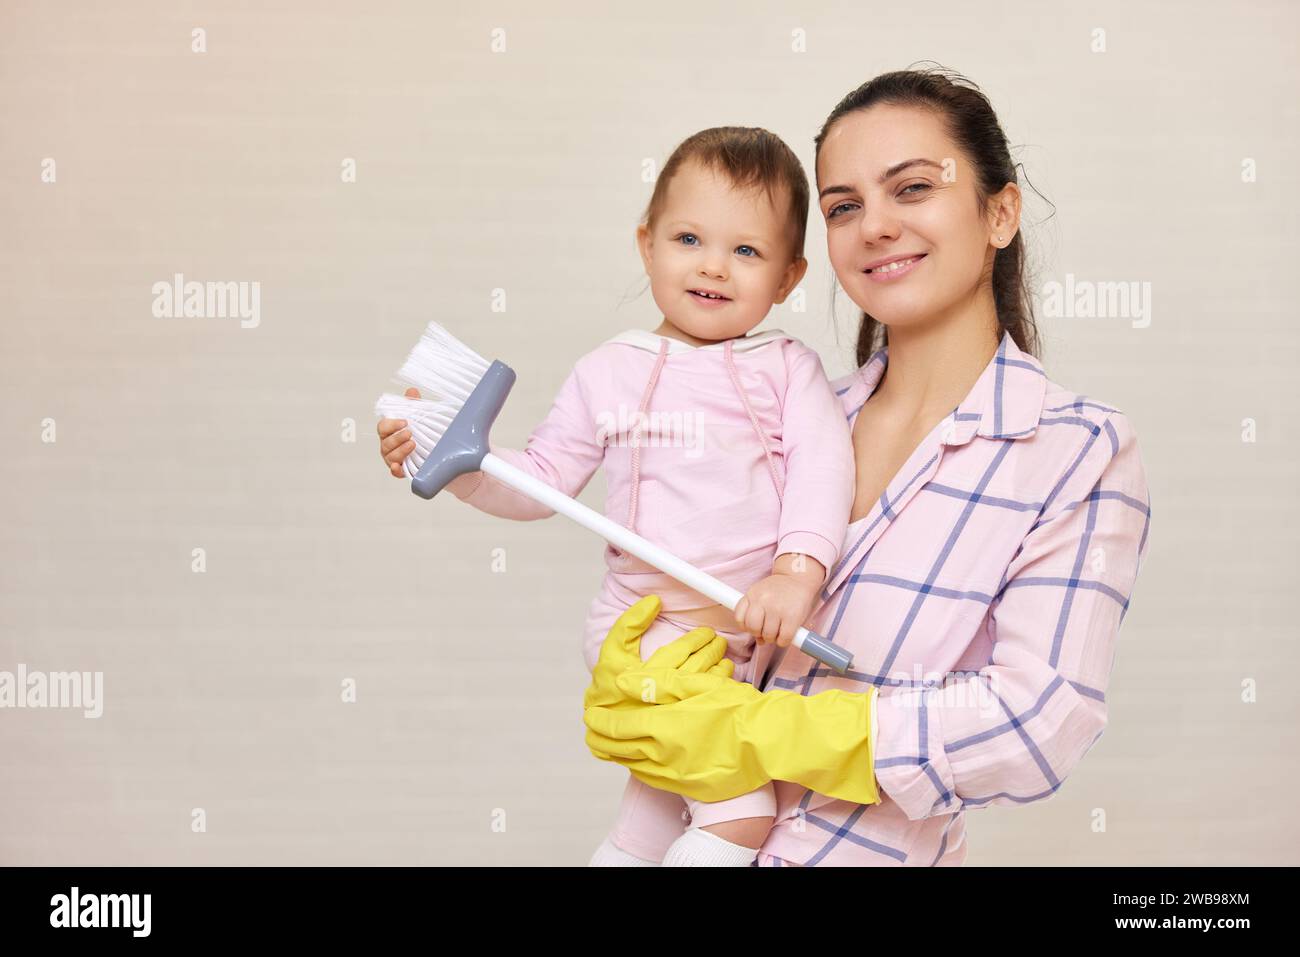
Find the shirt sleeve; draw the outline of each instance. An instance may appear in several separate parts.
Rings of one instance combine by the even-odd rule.
[[[785,470],[785,480],[776,554],[807,553],[826,569],[823,586],[842,548],[855,491],[855,463],[851,432],[841,403],[833,392],[816,351],[797,343],[789,365],[789,376],[782,413],[782,441]]]
[[[1107,718],[1106,694],[1118,634],[1147,545],[1150,511],[1147,484],[1134,433],[1126,416],[1116,410],[1096,429],[1011,562],[989,612],[993,645],[989,664],[973,675],[950,675],[941,685],[892,693],[883,688],[878,707],[878,744],[874,767],[881,787],[912,820],[990,805],[1017,805],[1051,797],[1103,732]]]
[[[510,449],[489,442],[493,454],[570,497],[576,497],[590,480],[603,460],[604,446],[598,441],[594,417],[590,413],[583,386],[580,361],[566,379],[545,419],[530,435],[523,450]],[[549,517],[554,511],[485,472],[477,471],[457,477],[445,486],[458,498],[484,512],[509,519],[528,521]]]

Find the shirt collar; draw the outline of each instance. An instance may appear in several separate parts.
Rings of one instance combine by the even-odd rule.
[[[621,343],[631,345],[658,354],[662,341],[668,340],[668,351],[670,355],[686,352],[709,351],[721,351],[725,345],[725,341],[716,342],[705,346],[695,346],[674,338],[662,336],[648,330],[636,328],[627,330],[609,339],[607,343]],[[731,340],[733,352],[745,351],[776,340],[794,338],[779,329],[769,329]]]
[[[941,434],[943,444],[951,446],[965,445],[975,435],[997,439],[1022,439],[1034,434],[1042,413],[1047,379],[1041,363],[1032,355],[1021,351],[1016,345],[1009,331],[1004,331],[998,349],[968,394],[951,412]],[[851,412],[856,413],[872,394],[883,375],[888,359],[888,347],[882,347],[875,352],[858,371],[860,388],[854,389],[849,403]]]

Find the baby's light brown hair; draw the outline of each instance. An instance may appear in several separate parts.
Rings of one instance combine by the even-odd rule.
[[[766,191],[769,201],[775,206],[782,185],[787,191],[789,227],[794,240],[792,260],[803,256],[809,204],[809,183],[803,167],[796,155],[778,136],[762,128],[732,127],[717,127],[703,130],[690,136],[676,147],[659,173],[642,221],[651,231],[665,204],[670,181],[683,164],[693,162],[727,177],[736,188],[760,188]]]

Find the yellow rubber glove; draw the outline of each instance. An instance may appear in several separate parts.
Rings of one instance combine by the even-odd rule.
[[[871,686],[865,694],[831,690],[808,696],[784,690],[761,692],[751,686],[704,670],[687,673],[672,667],[651,667],[650,663],[621,672],[613,683],[624,697],[613,706],[591,706],[584,713],[589,748],[597,755],[623,765],[645,784],[710,803],[745,794],[773,779],[795,782],[820,793],[862,805],[880,802],[871,750],[870,705],[877,690]]]
[[[592,671],[592,680],[584,695],[584,709],[599,706],[613,709],[641,706],[627,702],[624,695],[615,684],[617,677],[625,671],[644,668],[673,668],[684,674],[692,674],[706,671],[717,676],[731,678],[735,663],[724,657],[726,640],[707,627],[695,628],[656,652],[644,663],[639,651],[641,637],[654,621],[661,608],[661,599],[656,595],[649,595],[636,602],[616,620],[603,642],[597,663]]]

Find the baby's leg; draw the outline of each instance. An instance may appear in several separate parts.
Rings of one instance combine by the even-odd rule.
[[[629,776],[617,823],[591,863],[619,864],[619,851],[647,861],[663,861],[666,866],[718,866],[749,865],[770,832],[776,809],[772,784],[729,801],[705,803],[686,800],[676,794],[652,788]],[[592,603],[587,622],[584,651],[589,669],[593,667],[608,630],[627,606],[606,590]],[[661,614],[641,636],[640,649],[642,659],[706,621]],[[714,627],[728,642],[727,657],[750,659],[754,638]],[[752,660],[737,662],[734,679],[747,682]],[[690,808],[691,830],[686,830],[687,804]],[[633,864],[624,858],[620,863]]]
[[[644,859],[626,852],[614,845],[609,837],[606,837],[593,854],[588,863],[588,867],[655,867],[660,866],[659,862]]]
[[[776,814],[775,788],[769,783],[753,792],[730,800],[718,802],[701,802],[685,799],[691,818],[690,827],[668,850],[663,859],[663,866],[749,866],[770,831]],[[754,663],[753,654],[753,636],[719,627],[723,621],[714,622],[694,610],[662,617],[680,633],[703,624],[712,628],[728,642],[727,656],[737,661],[733,678],[748,683]],[[652,643],[651,651],[665,643],[660,640]],[[643,657],[647,654],[643,641]]]
[[[685,799],[691,817],[691,826],[704,829],[729,841],[756,849],[762,845],[774,821],[776,805],[774,788],[770,782],[748,794],[728,800],[717,802],[701,802]]]
[[[629,774],[614,826],[591,860],[591,866],[623,866],[658,865],[667,849],[685,829],[686,812],[684,800],[678,795],[650,787]],[[595,666],[604,639],[616,620],[628,607],[605,586],[590,606],[584,635],[584,656],[589,670]],[[657,619],[649,628],[646,636],[658,647],[680,634],[679,630]]]
[[[584,629],[583,650],[585,663],[589,672],[594,669],[608,633],[622,614],[631,606],[621,599],[605,584],[590,605]],[[680,621],[669,621],[661,612],[641,635],[639,644],[642,660],[648,659],[653,652],[681,636],[696,626]]]
[[[667,850],[685,829],[686,810],[684,800],[678,795],[653,788],[629,775],[616,822],[606,839],[607,843],[617,850],[647,862],[658,864],[663,858]],[[592,866],[599,866],[608,857],[613,864],[613,854],[598,852],[592,861]]]
[[[686,803],[691,815],[691,826],[668,850],[663,859],[663,866],[749,866],[765,841],[774,821],[776,806],[774,786],[769,782],[755,791],[733,799],[717,802],[699,802],[687,798]]]
[[[698,627],[709,626],[727,641],[726,656],[736,662],[735,679],[743,681],[748,680],[745,670],[754,649],[754,638],[749,635],[716,627],[704,615],[694,616],[676,612],[666,613],[662,610],[640,637],[639,648],[642,660],[646,660],[656,651]],[[604,642],[615,622],[630,606],[622,600],[605,584],[590,606],[584,630],[584,660],[589,671],[594,669]]]

